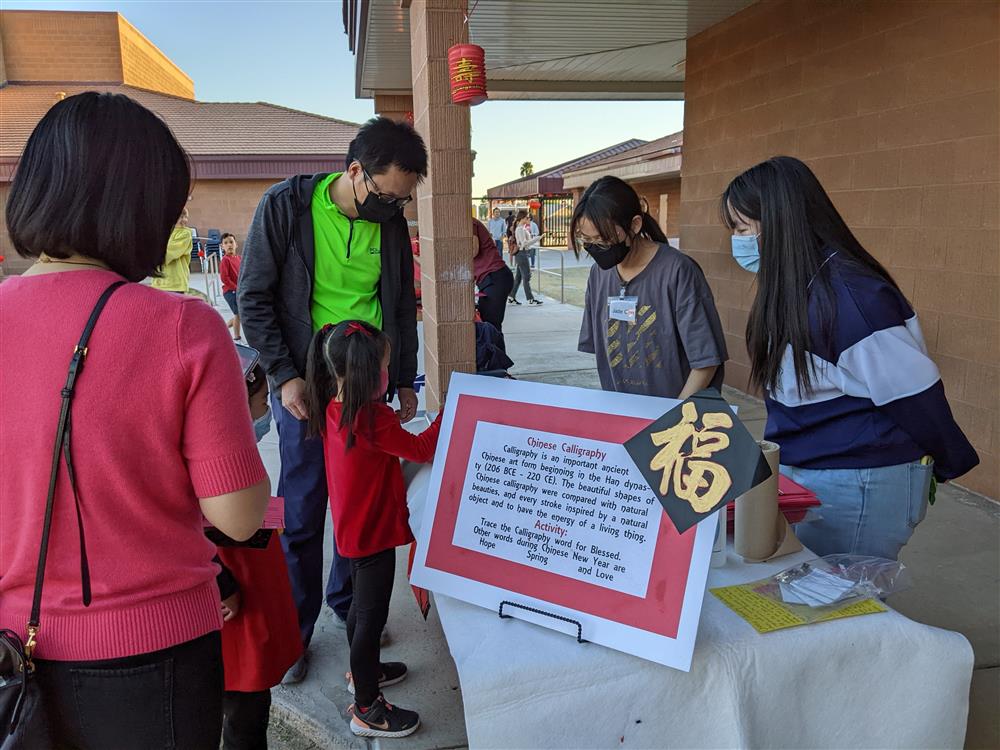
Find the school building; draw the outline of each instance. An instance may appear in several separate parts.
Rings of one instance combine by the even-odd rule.
[[[292,174],[343,169],[349,144],[360,125],[265,103],[224,103],[196,101],[193,81],[117,12],[0,11],[0,223],[15,168],[29,134],[48,109],[60,99],[86,90],[126,94],[159,115],[167,123],[190,158],[193,180],[188,223],[204,237],[209,229],[232,232],[242,242],[259,199],[268,186]],[[5,256],[4,272],[17,274],[31,263],[16,256],[4,227],[0,232],[0,256]]]
[[[498,0],[471,5],[463,0],[344,0],[345,30],[356,57],[356,93],[387,115],[409,113],[430,148],[431,178],[418,189],[427,375],[432,397],[445,389],[451,372],[474,370],[467,216],[472,174],[468,107],[451,103],[447,55],[450,45],[472,41],[484,48],[490,99],[557,100],[684,99],[683,164],[667,143],[661,155],[664,186],[644,191],[652,209],[664,194],[668,220],[676,211],[680,246],[699,261],[713,288],[729,344],[728,384],[745,390],[749,367],[743,335],[754,280],[731,259],[728,234],[718,220],[718,198],[728,181],[744,169],[772,155],[788,154],[809,162],[862,242],[890,270],[920,315],[929,350],[939,366],[954,413],[981,456],[982,464],[961,480],[965,487],[1000,498],[1000,47],[1000,5],[994,0],[905,1],[889,0],[648,0],[624,5],[603,0],[533,3]],[[628,153],[562,176],[564,189],[581,189],[602,171],[624,174],[643,169],[641,155]],[[678,174],[672,177],[666,163],[676,156]],[[665,181],[680,178],[679,195]]]

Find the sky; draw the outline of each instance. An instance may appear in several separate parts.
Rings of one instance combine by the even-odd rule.
[[[360,123],[374,115],[373,100],[354,98],[354,60],[343,29],[341,0],[288,0],[283,2],[243,0],[24,1],[0,0],[1,9],[26,9],[118,11],[194,80],[196,99],[204,101],[263,101]],[[477,152],[472,196],[482,196],[489,187],[517,178],[522,162],[531,161],[537,171],[632,138],[651,140],[682,129],[683,102],[516,102],[489,101],[472,109],[472,148]]]

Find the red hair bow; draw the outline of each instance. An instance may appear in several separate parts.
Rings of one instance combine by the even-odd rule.
[[[371,337],[371,333],[359,322],[352,321],[347,324],[344,333],[345,337],[349,337],[356,333],[361,333],[368,337]]]

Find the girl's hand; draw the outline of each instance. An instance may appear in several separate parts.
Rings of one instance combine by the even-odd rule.
[[[240,610],[241,599],[239,591],[221,602],[221,609],[224,622],[230,621],[236,617]]]
[[[406,423],[410,421],[415,417],[418,403],[416,392],[410,388],[398,388],[397,395],[400,404],[400,408],[397,413],[401,423]]]

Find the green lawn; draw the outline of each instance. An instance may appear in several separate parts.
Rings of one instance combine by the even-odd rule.
[[[565,302],[583,308],[587,280],[590,272],[590,267],[573,267],[565,269]],[[560,296],[560,278],[556,275],[533,273],[532,287],[552,298],[558,300]]]

